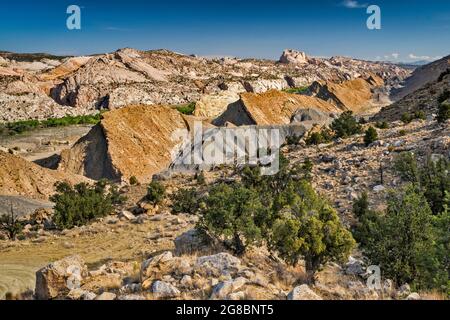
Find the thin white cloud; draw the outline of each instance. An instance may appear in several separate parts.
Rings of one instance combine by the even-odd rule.
[[[411,53],[411,54],[408,55],[408,58],[412,60],[418,60],[433,61],[437,60],[442,58],[443,57],[437,56],[434,57],[426,55],[422,56],[419,56]]]
[[[119,27],[111,26],[107,26],[109,27],[105,27],[104,30],[109,31],[129,31],[130,29]]]
[[[343,6],[350,9],[367,8],[368,6],[368,4],[366,3],[359,3],[358,1],[354,0],[345,0],[340,4]]]
[[[378,56],[377,55],[376,60],[381,61],[390,61],[397,60],[399,59],[401,55],[399,53],[395,52],[390,54],[386,54],[383,56]]]

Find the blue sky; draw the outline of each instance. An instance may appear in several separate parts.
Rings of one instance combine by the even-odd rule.
[[[120,0],[99,1],[77,0],[34,1],[28,0],[2,2],[0,9],[0,49],[19,52],[46,52],[65,55],[76,55],[109,52],[124,47],[143,49],[165,48],[179,52],[207,56],[230,56],[268,58],[277,59],[284,48],[291,48],[301,50],[315,56],[345,55],[366,59],[386,59],[396,61],[409,61],[435,58],[450,54],[450,0],[384,0],[370,2],[363,0],[284,1],[266,0],[189,1],[163,0],[154,1]],[[66,27],[66,8],[72,4],[80,5],[82,14],[81,21],[82,29],[69,31]],[[370,4],[377,4],[381,7],[382,30],[368,30],[366,26],[367,15],[366,8]]]

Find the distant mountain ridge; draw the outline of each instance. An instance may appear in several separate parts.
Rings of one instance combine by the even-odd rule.
[[[404,82],[402,87],[396,90],[391,93],[391,99],[394,101],[398,101],[417,90],[432,82],[436,81],[442,73],[446,71],[450,66],[450,55],[441,59],[420,67],[414,70],[410,77],[406,78]]]

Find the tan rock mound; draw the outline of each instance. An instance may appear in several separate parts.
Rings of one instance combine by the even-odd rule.
[[[287,93],[275,90],[272,90],[261,94],[245,93],[241,94],[241,99],[237,102],[230,105],[224,113],[213,122],[216,125],[223,126],[228,122],[238,126],[243,125],[262,125],[289,124],[294,113],[299,109],[303,109],[314,108],[328,113],[341,112],[338,108],[318,98],[301,95]]]
[[[47,169],[41,167],[20,157],[4,152],[0,151],[0,194],[5,195],[17,195],[24,196],[36,199],[46,199],[54,193],[54,184],[59,181],[66,181],[72,184],[83,182],[89,182],[89,179],[79,176],[68,174]]]
[[[74,72],[87,63],[92,57],[80,56],[82,57],[77,57],[69,58],[61,64],[47,72],[39,76],[40,79],[44,81],[54,80],[63,78]]]
[[[328,102],[345,111],[350,110],[356,113],[365,110],[373,105],[373,94],[372,89],[379,87],[383,85],[383,80],[379,77],[375,75],[372,75],[366,79],[360,78],[340,83],[325,82],[327,83],[315,82],[310,88],[310,90],[313,95]]]
[[[200,117],[204,117],[213,118],[218,116],[225,111],[229,104],[233,103],[239,100],[239,95],[234,92],[224,91],[214,95],[206,95],[202,96],[200,100],[196,104],[194,115]]]
[[[80,174],[94,179],[107,178],[115,180],[122,179],[128,180],[131,176],[135,176],[139,181],[144,182],[150,181],[153,175],[166,167],[171,161],[171,150],[180,141],[172,141],[171,136],[178,129],[187,129],[188,125],[180,113],[172,108],[163,106],[130,106],[125,108],[114,110],[105,114],[103,120],[90,131],[88,135],[82,138],[70,149],[62,152],[59,170]]]

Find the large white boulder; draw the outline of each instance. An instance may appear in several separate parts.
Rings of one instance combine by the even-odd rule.
[[[35,295],[38,300],[48,300],[67,295],[71,290],[79,288],[83,279],[87,274],[87,268],[84,262],[80,256],[74,255],[52,263],[36,272],[36,278]]]
[[[288,294],[287,299],[290,300],[323,300],[322,298],[313,291],[305,284],[296,287]]]
[[[154,297],[159,299],[172,298],[178,297],[180,295],[180,291],[175,287],[169,283],[163,282],[165,281],[159,281],[159,280],[154,282],[152,286],[152,290]]]

